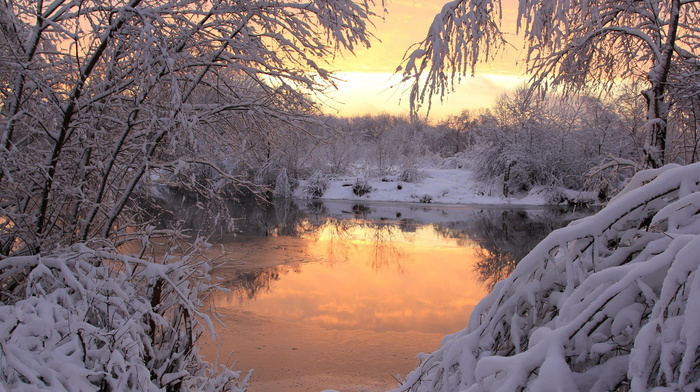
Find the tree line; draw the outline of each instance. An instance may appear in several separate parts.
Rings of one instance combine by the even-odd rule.
[[[405,115],[376,114],[342,118],[321,116],[302,130],[277,129],[279,136],[273,136],[265,142],[245,146],[238,154],[251,154],[251,171],[247,178],[258,186],[277,190],[277,195],[290,195],[291,190],[279,190],[277,176],[283,171],[286,186],[293,188],[302,180],[312,178],[370,177],[397,176],[405,170],[427,168],[459,168],[473,170],[486,192],[493,196],[510,196],[528,191],[538,186],[596,192],[603,201],[614,195],[631,175],[647,166],[645,143],[647,136],[644,101],[635,85],[623,85],[608,94],[568,96],[552,95],[541,97],[524,85],[502,95],[491,108],[467,109],[433,123]],[[665,155],[671,163],[689,164],[697,161],[699,144],[698,125],[691,112],[676,110],[669,119]]]

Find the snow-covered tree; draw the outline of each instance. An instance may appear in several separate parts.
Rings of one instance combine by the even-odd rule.
[[[293,189],[287,174],[286,168],[283,168],[277,176],[276,178],[275,185],[274,193],[273,194],[275,197],[288,198],[292,196]]]
[[[583,184],[582,175],[591,163],[584,154],[585,145],[577,143],[577,139],[586,140],[578,120],[584,117],[581,113],[568,110],[569,106],[560,100],[545,100],[533,99],[528,89],[520,87],[511,93],[502,95],[497,101],[493,111],[497,122],[495,126],[485,127],[481,130],[479,140],[472,152],[473,167],[477,178],[488,184],[497,185],[502,188],[504,196],[529,190],[535,186],[554,186],[581,189]]]
[[[0,390],[245,390],[245,379],[227,370],[215,373],[198,354],[194,343],[208,317],[200,308],[208,269],[198,246],[176,253],[179,230],[157,230],[137,218],[140,207],[134,196],[153,182],[186,187],[212,197],[229,188],[245,188],[254,186],[235,169],[246,166],[234,153],[231,136],[248,130],[261,131],[259,125],[292,124],[314,112],[311,96],[333,85],[333,76],[321,67],[321,60],[369,43],[370,2],[363,0],[268,1],[264,0],[0,0],[0,276]],[[159,245],[152,237],[167,236],[174,242]]]
[[[608,88],[618,80],[633,80],[647,83],[643,93],[647,103],[647,121],[645,125],[648,134],[645,151],[648,163],[656,168],[667,162],[666,151],[669,113],[674,94],[697,95],[700,85],[692,82],[697,71],[700,42],[700,9],[694,0],[661,0],[641,1],[619,0],[519,0],[515,30],[525,37],[527,72],[532,75],[531,83],[543,91],[560,86],[565,92],[575,92],[585,88]],[[404,80],[412,80],[411,101],[414,112],[433,95],[442,96],[451,89],[454,82],[467,74],[474,74],[477,62],[492,59],[509,45],[502,25],[503,7],[501,0],[456,0],[446,4],[431,24],[426,38],[407,54],[403,68]]]
[[[670,152],[681,160],[687,162],[695,162],[700,161],[700,98],[697,94],[684,97],[678,100],[674,104],[679,108],[672,113],[671,122],[675,131],[672,136],[676,138],[676,149]]]
[[[11,74],[0,90],[4,94],[0,115],[0,216],[0,247],[3,255],[37,253],[77,241],[111,237],[133,221],[121,220],[129,209],[128,200],[143,178],[190,178],[200,171],[187,169],[196,164],[218,174],[220,183],[211,188],[223,188],[221,182],[244,188],[250,184],[228,169],[231,152],[226,123],[238,128],[257,123],[290,122],[313,108],[308,93],[317,93],[333,83],[333,77],[319,65],[322,58],[330,58],[343,49],[353,50],[357,45],[369,45],[368,18],[372,15],[368,1],[322,0],[307,2],[196,0],[134,0],[48,1],[23,0],[0,3],[0,72]]]
[[[492,292],[475,307],[465,330],[446,337],[437,352],[421,355],[421,363],[395,391],[455,392],[498,391],[694,391],[700,388],[700,341],[697,332],[700,327],[700,277],[698,270],[700,266],[700,163],[686,166],[670,165],[637,173],[626,188],[601,211],[553,232],[522,259],[510,276],[496,284]]]

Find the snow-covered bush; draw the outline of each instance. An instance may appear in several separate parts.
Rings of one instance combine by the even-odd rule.
[[[366,194],[370,193],[372,191],[372,187],[366,179],[362,179],[358,178],[353,185],[352,188],[353,193],[358,196],[363,196]]]
[[[214,333],[209,316],[201,310],[203,290],[210,289],[199,282],[208,275],[208,263],[195,261],[188,255],[173,262],[174,255],[165,252],[162,264],[90,248],[78,244],[56,254],[6,257],[0,261],[0,390],[25,391],[49,390],[56,391],[244,391],[248,378],[241,379],[239,373],[223,368],[216,370],[200,358],[195,342],[202,332],[204,323]]]
[[[472,164],[474,160],[472,156],[471,157],[472,151],[464,151],[450,157],[442,158],[436,166],[445,169],[462,169],[471,168]]]
[[[597,205],[601,202],[596,192],[570,190],[559,187],[537,187],[529,192],[530,195],[535,195],[540,194],[548,205],[588,206]]]
[[[275,184],[275,188],[273,194],[275,197],[288,198],[292,196],[294,188],[298,185],[294,180],[289,178],[285,167],[279,173],[276,178]]]
[[[406,168],[398,176],[397,180],[401,182],[414,183],[420,181],[423,177],[422,173],[418,170],[414,168]]]
[[[328,186],[328,183],[326,179],[324,174],[320,171],[316,171],[307,181],[304,187],[302,192],[303,196],[311,198],[319,198],[323,196]]]
[[[396,391],[633,391],[694,391],[700,388],[700,277],[700,163],[684,167],[674,166],[637,173],[626,188],[600,212],[552,233],[522,260],[510,276],[497,284],[491,293],[477,305],[465,330],[446,337],[441,348],[434,353],[421,356],[422,363],[410,374]]]

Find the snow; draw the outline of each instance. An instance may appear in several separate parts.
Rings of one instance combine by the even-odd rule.
[[[521,261],[509,277],[496,284],[492,292],[476,306],[465,330],[446,336],[437,352],[419,355],[420,365],[407,376],[396,392],[558,391],[661,390],[694,391],[700,388],[700,338],[697,333],[700,323],[700,170],[700,163],[686,166],[671,165],[638,173],[602,211],[550,234]],[[228,384],[235,390],[245,390],[248,378],[224,368],[218,374],[201,362],[194,346],[189,354],[179,353],[179,344],[196,335],[209,318],[199,310],[202,285],[192,285],[191,277],[207,274],[207,263],[196,263],[191,256],[164,255],[161,263],[130,257],[78,244],[50,255],[5,257],[0,264],[0,390],[98,390],[102,385],[113,389],[159,390],[181,384],[185,389],[216,390]],[[368,195],[353,198],[350,189],[356,178],[330,179],[324,197],[411,202],[417,202],[410,194],[431,196],[431,203],[534,203],[541,190],[521,198],[505,199],[492,196],[476,186],[467,170],[424,170],[420,180],[399,183],[396,178],[368,179],[373,189]],[[183,325],[173,329],[166,320],[167,312],[183,312]],[[182,327],[196,332],[182,334]],[[154,336],[150,328],[160,331]]]
[[[495,205],[507,204],[520,205],[540,205],[557,204],[548,201],[550,189],[539,187],[534,188],[529,193],[506,198],[499,195],[499,191],[495,189],[490,189],[474,179],[472,171],[464,169],[420,169],[419,174],[420,178],[414,182],[399,181],[399,176],[391,176],[375,177],[366,179],[372,189],[368,194],[360,196],[353,193],[353,184],[358,180],[365,180],[361,177],[332,177],[326,180],[327,187],[321,199],[330,200],[355,200],[447,204],[472,204]],[[593,193],[564,190],[557,189],[559,193],[565,195],[568,200],[575,200],[580,197],[589,200],[595,200]],[[294,196],[298,198],[304,198],[308,197],[305,191],[308,181],[300,181],[299,187],[294,191]]]
[[[419,391],[556,391],[663,390],[696,391],[700,386],[700,374],[696,371],[700,358],[700,338],[696,335],[700,322],[700,278],[696,279],[700,260],[697,256],[700,251],[700,163],[682,167],[672,165],[639,173],[621,193],[600,212],[552,233],[525,257],[510,276],[497,284],[489,295],[476,306],[466,329],[445,338],[441,348],[430,354],[420,354],[421,364],[408,375],[396,392]]]
[[[244,391],[247,380],[237,372],[222,368],[215,369],[202,361],[193,342],[201,333],[203,323],[211,325],[208,315],[202,313],[200,291],[207,287],[190,279],[208,272],[207,263],[194,263],[188,256],[171,263],[157,263],[100,250],[93,250],[81,243],[55,253],[38,256],[13,256],[0,260],[0,391],[35,391],[39,390],[66,391],[128,390],[157,391],[176,389],[207,391],[221,390]]]

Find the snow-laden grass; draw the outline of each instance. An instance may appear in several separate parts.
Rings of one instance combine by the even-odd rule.
[[[0,391],[173,391],[177,390],[206,391],[244,391],[247,379],[240,380],[240,374],[225,368],[215,369],[200,358],[195,343],[205,325],[212,328],[209,316],[202,312],[202,291],[211,288],[200,283],[208,274],[208,264],[194,261],[191,256],[173,258],[166,252],[162,264],[105,251],[95,250],[79,244],[52,255],[8,257],[0,261]]]
[[[638,173],[626,188],[600,212],[552,233],[522,260],[510,277],[498,283],[493,290],[474,310],[467,329],[444,338],[442,347],[432,354],[421,354],[421,363],[395,391],[467,392],[486,391],[694,391],[700,388],[700,298],[700,163],[683,167],[673,166]]]

